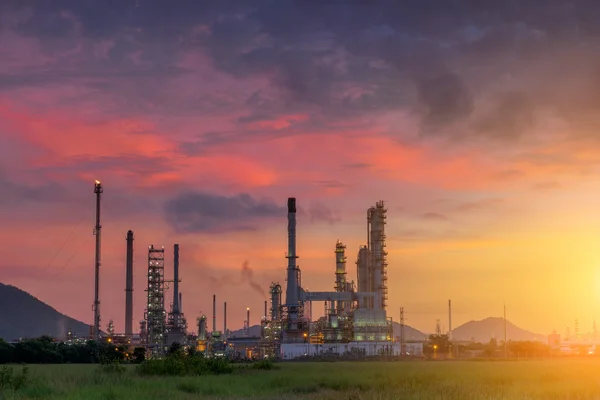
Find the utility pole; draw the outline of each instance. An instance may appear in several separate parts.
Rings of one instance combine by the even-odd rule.
[[[504,303],[504,355],[505,359],[508,359],[507,342],[507,333],[506,327],[507,323],[506,318],[506,307]]]
[[[403,355],[405,354],[405,331],[404,326],[405,328],[404,319],[404,307],[400,307],[400,346],[401,346],[400,350],[400,354]]]
[[[96,236],[95,255],[95,293],[93,310],[94,308],[94,334],[93,338],[96,342],[99,340],[100,326],[100,311],[99,288],[99,272],[101,260],[100,253],[101,235],[100,212],[100,208],[101,196],[103,189],[100,181],[96,180],[95,183],[94,192],[96,195],[96,222],[94,230],[94,235]]]

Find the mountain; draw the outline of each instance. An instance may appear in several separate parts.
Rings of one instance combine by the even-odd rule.
[[[32,338],[47,335],[63,338],[70,329],[76,335],[89,335],[89,325],[65,315],[26,292],[14,286],[0,283],[0,337],[7,341],[11,341],[21,338]]]
[[[478,342],[485,343],[489,342],[491,338],[495,338],[499,341],[504,340],[504,319],[500,317],[489,317],[485,319],[477,321],[471,321],[459,326],[452,330],[452,338],[456,340],[474,340]],[[535,340],[546,341],[547,337],[544,335],[534,333],[523,329],[508,321],[506,323],[506,332],[508,340],[523,341]]]
[[[405,340],[423,340],[427,338],[427,335],[405,324]],[[250,336],[260,336],[260,325],[254,325],[250,327]],[[244,337],[244,330],[242,329],[230,331],[230,337]],[[393,322],[393,327],[394,337],[400,337],[400,324],[396,322]]]
[[[428,335],[416,329],[409,326],[410,325],[404,325],[404,334],[405,340],[409,341],[416,340],[423,340],[427,339]],[[393,322],[393,333],[394,337],[400,337],[400,324],[397,322]]]

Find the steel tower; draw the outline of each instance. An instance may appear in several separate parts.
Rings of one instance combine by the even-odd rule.
[[[100,251],[101,239],[100,207],[101,201],[101,196],[103,189],[100,181],[95,180],[94,192],[96,195],[96,222],[94,230],[94,235],[96,236],[95,253],[95,293],[93,309],[94,311],[94,327],[93,338],[96,342],[99,340],[100,326],[100,311],[99,288],[99,273],[101,261]]]

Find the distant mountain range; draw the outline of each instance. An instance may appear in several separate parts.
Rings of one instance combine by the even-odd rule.
[[[20,338],[28,338],[49,335],[55,337],[65,337],[69,330],[78,336],[89,335],[89,325],[65,315],[26,292],[16,287],[0,283],[0,338],[10,341]],[[504,318],[490,317],[479,321],[471,321],[457,327],[453,331],[453,339],[462,340],[471,340],[486,343],[494,337],[501,341],[504,336]],[[526,331],[507,321],[507,337],[512,340],[536,340],[545,341],[547,336]],[[425,340],[429,335],[405,324],[405,340]],[[260,325],[250,326],[250,336],[260,336]],[[394,337],[400,337],[400,324],[394,321],[393,325]],[[231,336],[243,336],[245,332],[241,329],[230,331]]]
[[[21,338],[30,338],[48,335],[55,337],[64,337],[69,330],[78,335],[89,335],[89,325],[65,315],[17,287],[0,283],[0,337],[7,341],[12,341]]]

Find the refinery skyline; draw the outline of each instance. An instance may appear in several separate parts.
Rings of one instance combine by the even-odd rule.
[[[583,2],[567,7],[562,0],[551,0],[541,15],[535,6],[522,5],[517,18],[508,6],[497,4],[491,14],[504,16],[503,23],[486,17],[486,7],[470,7],[457,15],[443,5],[378,6],[320,5],[309,1],[286,8],[261,1],[216,3],[184,1],[185,7],[169,7],[149,1],[124,2],[112,11],[73,0],[28,7],[11,0],[0,5],[0,124],[1,243],[0,282],[15,285],[74,318],[92,324],[94,295],[94,180],[103,182],[102,253],[100,276],[101,329],[112,319],[118,332],[124,331],[126,233],[134,231],[133,331],[144,313],[148,246],[163,247],[170,263],[174,244],[180,244],[180,270],[183,311],[191,320],[201,313],[211,318],[212,296],[228,302],[229,326],[241,327],[249,306],[255,326],[273,280],[285,285],[286,251],[286,197],[298,197],[297,251],[303,287],[313,291],[331,290],[335,282],[335,251],[337,239],[347,245],[348,279],[355,281],[356,250],[365,243],[367,208],[380,198],[386,202],[387,213],[388,315],[398,322],[400,306],[404,307],[406,325],[432,333],[437,319],[447,320],[447,299],[453,299],[453,325],[502,314],[505,303],[510,322],[537,333],[563,332],[577,318],[584,332],[600,317],[600,212],[599,166],[600,50]]]

